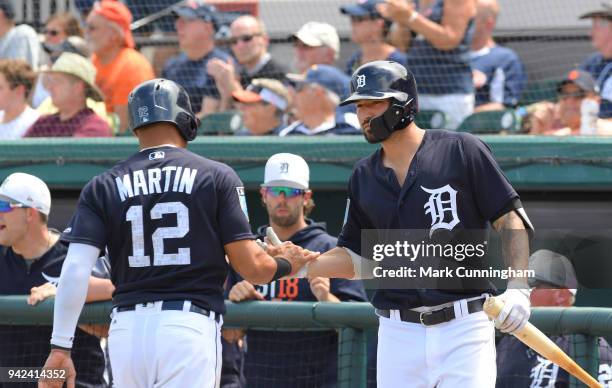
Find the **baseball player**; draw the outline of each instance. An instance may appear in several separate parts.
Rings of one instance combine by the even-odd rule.
[[[63,236],[70,244],[60,278],[55,305],[51,351],[44,368],[68,368],[68,387],[74,382],[74,369],[70,355],[75,328],[87,289],[87,277],[101,250],[107,249],[111,267],[111,279],[114,285],[112,320],[109,331],[109,348],[114,380],[117,387],[218,387],[221,367],[220,328],[224,311],[223,286],[228,270],[227,258],[234,269],[252,283],[267,283],[291,274],[317,255],[287,243],[281,247],[279,257],[269,257],[255,242],[247,219],[243,185],[233,170],[226,165],[199,156],[185,150],[187,142],[195,138],[198,124],[185,89],[173,82],[162,78],[141,83],[130,94],[128,103],[130,127],[139,140],[140,151],[90,181],[82,190],[74,216]],[[60,387],[62,382],[40,382],[40,387]]]
[[[503,248],[514,268],[526,270],[529,253],[527,228],[532,228],[517,194],[503,174],[486,145],[473,135],[439,130],[424,130],[417,127],[413,120],[418,110],[417,87],[413,76],[403,65],[388,61],[375,61],[362,66],[354,72],[351,82],[351,94],[342,104],[355,103],[365,138],[371,143],[380,143],[382,147],[356,164],[349,181],[345,222],[336,247],[308,265],[304,275],[353,278],[367,277],[368,260],[361,256],[361,231],[366,229],[484,230],[490,223],[498,232],[510,230],[514,233],[502,233]],[[494,327],[482,310],[485,295],[495,290],[443,290],[413,289],[377,289],[372,300],[380,322],[378,335],[377,376],[378,387],[455,387],[470,388],[495,387],[495,356]],[[506,304],[495,325],[504,332],[513,332],[524,326],[530,314],[527,278],[512,279],[507,290],[500,296]]]

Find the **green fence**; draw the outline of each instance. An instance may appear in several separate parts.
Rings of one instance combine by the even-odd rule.
[[[485,134],[482,139],[490,146],[496,158],[517,189],[578,190],[612,189],[612,137],[497,136]],[[237,171],[247,188],[257,188],[263,177],[263,168],[268,157],[277,152],[289,152],[302,155],[311,165],[311,186],[316,189],[344,189],[354,163],[377,148],[369,144],[360,136],[318,137],[297,137],[288,138],[268,137],[199,137],[189,145],[189,149],[203,156],[229,164]],[[0,142],[0,179],[15,171],[29,172],[46,181],[52,189],[79,189],[90,179],[138,150],[135,138],[82,139],[49,138],[45,139],[24,139]]]
[[[338,370],[339,387],[348,388],[365,387],[367,366],[366,349],[366,330],[376,328],[378,324],[373,308],[369,303],[350,302],[340,303],[282,302],[249,302],[238,304],[226,302],[227,313],[224,317],[224,327],[275,330],[308,330],[339,329]],[[598,365],[597,337],[612,337],[612,308],[587,308],[573,307],[571,308],[533,308],[530,321],[548,335],[573,334],[575,338],[571,356],[586,370],[592,375],[596,377]],[[53,300],[47,300],[35,307],[27,306],[25,296],[0,296],[0,325],[52,325]],[[80,323],[110,323],[111,302],[100,302],[86,305],[80,318]]]

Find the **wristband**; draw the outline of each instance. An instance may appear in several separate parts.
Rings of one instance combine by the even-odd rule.
[[[55,349],[64,351],[69,352],[71,352],[72,349],[53,344],[50,344],[50,349],[53,350]]]
[[[271,281],[274,281],[288,275],[292,272],[292,266],[290,262],[286,259],[282,257],[274,257],[275,262],[276,260],[277,267],[276,271]]]

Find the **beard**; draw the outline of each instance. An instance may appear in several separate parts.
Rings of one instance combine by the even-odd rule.
[[[276,225],[283,227],[289,227],[295,225],[299,221],[300,215],[300,210],[297,206],[295,209],[285,208],[290,211],[285,215],[279,216],[273,211],[268,211],[271,221]]]

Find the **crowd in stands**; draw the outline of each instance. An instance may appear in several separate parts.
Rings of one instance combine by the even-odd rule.
[[[345,63],[339,63],[341,41],[334,25],[312,20],[300,26],[287,39],[294,44],[291,58],[274,57],[269,51],[270,39],[263,21],[255,15],[224,13],[202,0],[194,0],[173,6],[160,1],[155,12],[167,8],[163,33],[177,38],[178,46],[172,55],[161,56],[161,64],[151,64],[160,58],[138,51],[132,31],[133,14],[143,17],[144,2],[110,0],[77,2],[82,14],[58,13],[52,15],[38,33],[30,25],[17,23],[13,0],[0,0],[0,140],[34,136],[109,136],[125,134],[128,127],[127,100],[131,88],[146,80],[159,77],[175,80],[188,91],[194,111],[202,118],[224,112],[234,112],[243,119],[234,135],[348,135],[361,134],[353,109],[338,105],[348,92],[348,77],[361,65],[374,60],[392,60],[404,65],[415,74],[419,90],[419,110],[443,114],[445,129],[464,130],[466,119],[482,112],[511,112],[521,125],[509,132],[543,135],[612,134],[612,5],[604,2],[600,9],[575,17],[592,20],[591,39],[596,52],[586,58],[577,69],[567,69],[568,76],[557,83],[556,98],[527,105],[523,104],[528,83],[527,73],[519,55],[511,49],[497,44],[493,38],[500,7],[497,0],[364,0],[341,6],[337,11],[350,19],[351,40],[357,47]]]

